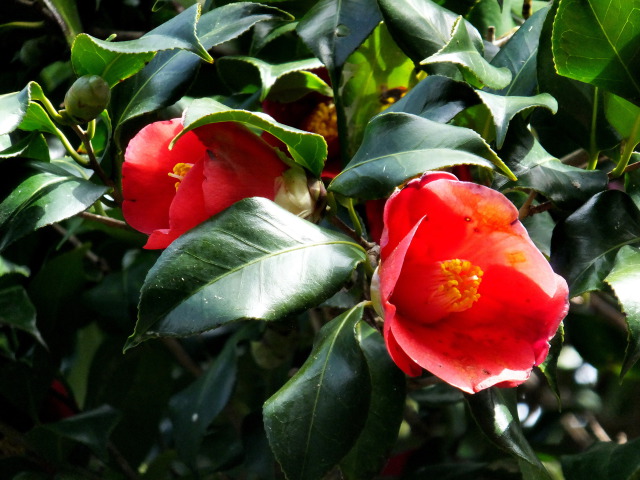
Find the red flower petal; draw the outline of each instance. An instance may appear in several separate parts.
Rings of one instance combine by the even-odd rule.
[[[177,163],[184,162],[194,163],[204,155],[205,148],[194,134],[188,132],[169,150],[169,143],[183,127],[179,118],[168,121],[155,122],[142,129],[130,142],[125,153],[125,161],[122,168],[123,206],[123,214],[127,222],[135,229],[148,234],[155,230],[169,227],[169,208],[176,194],[175,184],[176,180],[168,175]]]
[[[380,274],[381,296],[385,312],[385,335],[388,347],[396,363],[406,372],[408,361],[397,351],[401,350],[406,357],[464,391],[475,392],[493,385],[516,385],[527,379],[533,366],[542,362],[548,352],[548,343],[568,309],[566,282],[552,271],[547,261],[532,243],[526,231],[517,219],[517,210],[503,195],[491,189],[467,182],[459,182],[450,174],[434,173],[409,183],[406,188],[392,195],[385,208]]]
[[[275,196],[275,179],[283,174],[287,166],[266,142],[243,126],[233,123],[224,122],[205,125],[193,130],[208,149],[203,171],[204,177],[203,187],[206,211],[211,215],[217,213],[244,198],[258,196],[273,200]]]

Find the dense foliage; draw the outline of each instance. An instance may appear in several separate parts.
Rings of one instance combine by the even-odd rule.
[[[10,479],[426,479],[625,480],[639,477],[640,468],[640,153],[640,0],[264,0],[260,3],[205,0],[3,0],[0,6],[0,166],[0,477]]]

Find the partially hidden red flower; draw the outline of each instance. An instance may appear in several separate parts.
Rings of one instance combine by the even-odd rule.
[[[423,368],[463,391],[473,393],[492,386],[511,387],[522,383],[529,377],[533,367],[543,362],[548,353],[550,341],[568,310],[568,288],[564,279],[553,272],[548,262],[532,242],[518,218],[518,211],[501,193],[477,184],[459,181],[454,175],[443,172],[431,172],[409,183],[390,197],[385,206],[379,274],[380,298],[384,313],[384,336],[389,353],[397,365],[409,376],[421,375]]]
[[[129,143],[125,153],[125,161],[122,168],[123,214],[130,226],[150,236],[144,248],[151,249],[165,248],[180,235],[241,199],[256,196],[274,200],[276,179],[281,176],[288,167],[266,142],[245,127],[232,122],[215,123],[202,126],[186,133],[169,149],[170,141],[183,129],[180,118],[152,123],[141,130]]]

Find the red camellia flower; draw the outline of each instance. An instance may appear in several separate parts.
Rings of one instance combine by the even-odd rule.
[[[126,220],[133,228],[150,235],[144,248],[151,249],[164,248],[183,233],[243,198],[256,196],[274,199],[276,181],[288,167],[280,159],[273,149],[258,136],[239,124],[228,122],[208,124],[188,132],[177,141],[173,148],[169,151],[169,143],[183,128],[180,119],[152,123],[141,130],[129,143],[125,153],[125,161],[122,168],[123,214]]]
[[[549,349],[549,343],[568,310],[568,288],[564,279],[554,273],[545,258],[534,245],[518,218],[518,211],[501,193],[477,184],[459,181],[454,175],[443,172],[432,172],[412,181],[391,196],[385,205],[379,274],[380,295],[385,318],[384,333],[388,351],[395,362],[407,375],[420,376],[423,368],[463,391],[473,393],[492,386],[509,387],[519,385],[529,377],[533,367],[544,361]]]

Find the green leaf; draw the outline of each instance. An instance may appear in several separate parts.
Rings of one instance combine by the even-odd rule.
[[[640,52],[640,9],[635,1],[630,4],[628,0],[560,0],[553,27],[552,46],[555,65],[559,74],[605,89],[640,106],[640,64],[637,60]]]
[[[260,97],[260,101],[264,101],[271,89],[275,84],[278,79],[295,72],[320,68],[322,64],[319,60],[315,59],[298,60],[281,64],[271,64],[253,57],[239,56],[225,56],[218,60],[216,64],[219,72],[222,77],[230,87],[234,88],[236,83],[232,80],[234,76],[237,76],[238,64],[247,64],[257,70],[261,81]]]
[[[349,453],[339,464],[345,480],[368,480],[376,476],[384,466],[392,449],[396,442],[405,407],[406,385],[405,376],[388,355],[384,341],[379,332],[361,321],[358,325],[358,338],[367,362],[371,385],[371,400],[365,425],[356,443]]]
[[[507,87],[497,90],[485,89],[485,91],[505,95],[531,96],[537,91],[537,60],[539,41],[543,25],[550,8],[546,7],[536,12],[517,30],[509,41],[496,55],[490,62],[494,67],[505,67],[509,69],[512,75],[512,81]]]
[[[333,90],[324,80],[312,72],[306,71],[294,71],[283,76],[279,77],[271,88],[268,95],[268,99],[284,103],[296,101],[311,92],[315,92],[323,96],[329,97],[333,96]]]
[[[440,6],[431,0],[379,0],[379,5],[385,21],[393,38],[403,51],[417,64],[426,58],[434,54],[450,42],[453,29],[458,20],[458,16],[450,11]],[[474,49],[483,52],[483,40],[477,30],[469,23],[462,19]]]
[[[513,175],[481,137],[471,130],[455,126],[442,124],[410,114],[392,112],[378,115],[368,125],[362,145],[351,161],[340,174],[336,176],[329,186],[329,190],[342,195],[365,199],[382,198],[388,195],[399,185],[411,178],[420,175],[426,171],[463,164],[477,165],[490,168],[493,161],[507,175]]]
[[[564,221],[558,224],[553,234],[551,261],[555,271],[566,279],[570,288],[570,296],[575,296],[587,292],[604,288],[604,280],[612,270],[618,250],[622,247],[640,242],[640,212],[628,195],[618,190],[609,190],[597,194]]]
[[[237,372],[236,351],[237,344],[245,335],[246,327],[227,340],[224,347],[213,363],[208,367],[207,371],[194,382],[171,398],[169,405],[170,416],[173,426],[173,436],[177,451],[181,459],[193,469],[196,465],[196,460],[199,448],[210,424],[228,403],[235,385]]]
[[[50,10],[52,18],[56,21],[61,28],[69,45],[71,45],[76,35],[82,32],[82,25],[76,4],[76,0],[44,0],[44,5]]]
[[[640,472],[640,457],[638,453],[640,446],[640,439],[635,439],[623,444],[617,444],[613,442],[598,442],[586,451],[572,455],[561,456],[562,468],[565,480],[582,480],[586,479],[599,480],[636,480]]]
[[[556,100],[551,95],[544,93],[530,97],[512,96],[502,96],[478,90],[476,92],[482,102],[488,109],[491,115],[496,131],[496,142],[497,148],[501,148],[504,142],[510,122],[517,114],[525,110],[537,107],[544,107],[555,114],[558,107]]]
[[[482,54],[482,50],[477,49],[462,17],[458,17],[454,23],[451,38],[440,50],[421,61],[421,65],[444,63],[453,63],[459,67],[465,79],[471,84],[479,88],[486,86],[496,89],[505,88],[511,80],[511,73],[507,68],[495,67],[485,60]]]
[[[355,151],[360,144],[367,124],[374,115],[379,113],[387,107],[390,101],[397,100],[396,96],[403,94],[416,83],[416,77],[413,62],[397,47],[384,24],[380,24],[369,37],[348,59],[344,66],[343,81],[341,88],[350,142],[349,151]]]
[[[367,362],[356,339],[355,329],[363,314],[363,304],[359,304],[330,322],[321,329],[311,354],[297,373],[277,392],[266,402],[263,409],[265,428],[270,445],[288,480],[319,480],[350,451],[366,422],[371,390]]]
[[[606,173],[599,170],[586,170],[565,164],[548,153],[533,136],[522,120],[513,124],[504,146],[500,153],[505,162],[518,178],[517,182],[509,181],[501,177],[497,178],[495,184],[502,190],[513,188],[530,188],[544,195],[560,208],[571,210],[578,207],[597,193],[607,188],[608,180]]]
[[[241,201],[180,237],[165,250],[149,273],[142,288],[137,326],[125,349],[153,336],[194,334],[240,319],[276,320],[319,304],[339,290],[357,264],[367,260],[363,249],[342,236],[316,226],[291,214],[266,199],[252,198]]]
[[[640,142],[640,107],[633,104],[613,94],[605,93],[604,100],[605,115],[610,124],[614,127],[623,139],[635,146]]]
[[[46,162],[50,161],[48,145],[43,135],[39,133],[33,133],[10,145],[0,152],[0,159],[6,158],[19,157],[27,158]]]
[[[459,82],[440,75],[429,75],[415,86],[402,98],[388,108],[384,113],[395,112],[401,112],[410,113],[440,123],[447,123],[459,113],[468,108],[478,104],[480,100],[474,89],[465,82]]]
[[[550,348],[546,359],[538,367],[545,377],[549,386],[555,395],[558,402],[558,407],[561,408],[561,396],[557,376],[557,367],[558,361],[564,342],[564,325],[561,323],[554,337],[550,342]]]
[[[624,186],[627,193],[632,199],[638,208],[640,210],[640,170],[632,170],[626,173],[624,179]],[[632,156],[630,163],[636,163],[640,162],[640,153],[636,152]]]
[[[200,15],[200,4],[195,4],[172,19],[147,33],[138,39],[120,42],[109,42],[96,39],[86,34],[81,34],[77,36],[72,46],[71,57],[73,68],[78,76],[89,74],[101,76],[111,87],[141,70],[155,55],[158,51],[176,49],[183,49],[191,52],[208,62],[213,62],[211,57],[196,35],[196,23]]]
[[[626,317],[628,332],[628,341],[623,364],[620,375],[621,379],[640,358],[640,300],[637,295],[640,290],[640,250],[627,245],[622,247],[617,254],[611,271],[604,280],[612,287]]]
[[[32,335],[37,340],[44,345],[44,342],[38,330],[36,323],[36,311],[27,294],[26,290],[21,286],[14,286],[0,290],[0,324],[9,325],[13,327],[24,331]]]
[[[107,456],[107,442],[113,430],[121,418],[121,414],[108,404],[95,409],[78,414],[55,423],[46,424],[38,427],[52,432],[61,437],[70,439],[83,444],[91,448],[94,453],[101,459],[106,460]]]
[[[504,390],[496,387],[492,387],[474,394],[465,394],[465,398],[474,419],[482,431],[490,441],[525,465],[521,465],[524,480],[550,480],[551,478],[531,447],[523,433],[516,411],[516,403],[515,392]]]
[[[348,56],[365,40],[382,19],[375,0],[321,0],[312,7],[300,21],[296,29],[298,34],[306,45],[327,68],[331,72],[341,69]]]
[[[77,177],[56,166],[39,162],[30,162],[31,166],[40,171],[20,183],[0,205],[0,251],[19,238],[40,228],[73,216],[87,209],[107,191],[107,187],[97,185],[89,181]]]
[[[18,265],[0,256],[0,278],[4,275],[15,274],[21,275],[26,277],[30,277],[30,270],[27,266]]]
[[[233,121],[259,128],[269,133],[285,143],[295,162],[307,169],[317,177],[321,174],[327,154],[327,144],[322,136],[293,128],[277,122],[270,116],[263,113],[254,112],[229,108],[225,105],[209,98],[201,98],[193,101],[185,113],[183,123],[185,129],[172,141],[174,142],[183,134],[198,127],[206,124],[218,122]]]
[[[475,26],[478,31],[485,32],[492,26],[495,30],[495,37],[501,37],[510,33],[516,26],[511,10],[511,3],[518,3],[513,0],[506,0],[504,8],[494,0],[478,0],[474,2],[472,7],[468,14],[464,15],[467,20]]]
[[[10,133],[19,128],[28,131],[39,130],[55,134],[57,129],[41,105],[33,102],[37,100],[42,100],[46,98],[39,84],[35,82],[29,82],[25,88],[19,92],[0,95],[0,110],[3,114],[0,120],[0,135]]]

